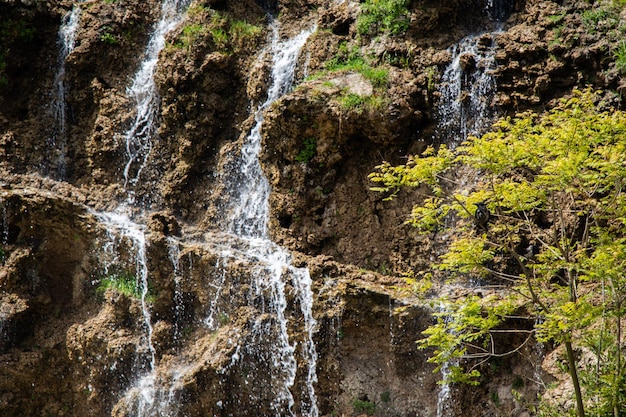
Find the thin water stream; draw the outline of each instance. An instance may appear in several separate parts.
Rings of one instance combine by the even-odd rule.
[[[436,131],[439,141],[454,149],[471,135],[480,135],[486,133],[491,126],[496,114],[493,102],[497,86],[493,74],[496,67],[495,53],[497,48],[496,37],[502,30],[501,20],[506,19],[511,9],[508,0],[486,0],[484,11],[489,19],[495,21],[493,31],[466,36],[450,47],[451,61],[446,68],[440,81],[440,100],[437,107],[437,126]],[[437,396],[436,417],[447,417],[452,415],[452,389],[447,381],[452,363],[444,363],[441,370],[443,382]],[[455,192],[465,194],[473,187],[476,176],[475,172],[456,172],[460,179]],[[454,218],[448,221],[455,222]]]
[[[174,29],[184,18],[185,11],[191,0],[164,0],[161,7],[161,16],[151,36],[145,51],[143,61],[130,86],[126,92],[134,103],[136,112],[132,126],[124,133],[124,142],[127,159],[123,169],[124,183],[125,188],[132,188],[139,180],[142,171],[147,163],[152,147],[152,141],[158,128],[159,97],[154,78],[160,51],[164,48],[166,35]],[[129,202],[134,203],[134,194],[129,192]]]
[[[53,99],[51,105],[52,116],[56,122],[53,128],[49,142],[55,161],[50,161],[47,170],[58,179],[65,179],[67,172],[66,160],[67,148],[67,104],[66,99],[68,92],[68,86],[66,80],[66,62],[68,57],[74,49],[78,29],[80,21],[81,9],[79,5],[81,1],[63,16],[61,25],[59,27],[57,43],[58,47],[57,68],[53,86]]]

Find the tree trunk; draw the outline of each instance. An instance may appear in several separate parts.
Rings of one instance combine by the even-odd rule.
[[[621,367],[621,336],[621,302],[618,302],[617,307],[617,315],[616,319],[617,323],[616,332],[616,367],[614,381],[614,389],[612,401],[613,403],[613,411],[614,417],[619,417],[620,413],[619,406],[619,394],[621,386],[621,376],[622,372]]]
[[[585,417],[585,413],[581,389],[580,384],[578,377],[576,362],[572,346],[571,341],[566,341],[565,344],[567,355],[569,370],[575,393],[578,417]]]

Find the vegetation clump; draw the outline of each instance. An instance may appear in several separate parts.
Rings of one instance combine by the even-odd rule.
[[[236,52],[245,48],[248,43],[262,32],[262,28],[258,25],[254,25],[242,20],[233,20],[226,16],[210,9],[202,5],[191,6],[188,12],[191,21],[184,26],[178,38],[173,42],[172,46],[179,49],[183,49],[190,53],[192,46],[205,38],[209,39],[216,50],[228,53]]]
[[[359,73],[365,77],[376,88],[386,88],[388,84],[388,69],[379,66],[374,67],[367,62],[358,48],[348,48],[347,43],[343,42],[339,47],[338,51],[334,58],[328,61],[325,66],[326,70],[331,72],[350,71]]]
[[[355,412],[360,413],[364,413],[368,415],[373,415],[376,410],[376,404],[367,400],[355,399],[353,401],[353,405]]]
[[[337,73],[357,73],[370,83],[373,89],[373,94],[360,94],[353,92],[348,88],[343,89],[337,99],[338,103],[344,110],[353,111],[360,114],[368,110],[376,110],[384,107],[387,100],[385,91],[389,84],[389,73],[388,69],[382,66],[374,66],[362,55],[360,50],[356,47],[350,48],[346,42],[342,42],[339,46],[338,50],[335,56],[325,64],[325,70],[315,76],[317,77]]]
[[[361,12],[357,19],[357,32],[362,35],[375,35],[379,33],[385,33],[393,35],[400,35],[406,32],[409,26],[410,21],[408,8],[412,0],[367,0],[361,4]]]
[[[425,338],[417,342],[421,348],[435,348],[430,360],[438,365],[452,364],[449,380],[476,384],[480,382],[481,365],[490,359],[511,354],[532,339],[564,346],[566,366],[575,390],[577,416],[583,417],[588,410],[595,415],[620,415],[626,407],[626,367],[622,358],[624,345],[622,329],[626,312],[626,201],[624,190],[626,174],[626,112],[602,107],[599,93],[586,90],[576,92],[542,115],[528,112],[498,121],[492,131],[479,138],[471,137],[454,151],[442,145],[438,150],[430,148],[419,157],[411,157],[406,165],[397,166],[384,163],[369,177],[380,185],[376,190],[389,193],[392,199],[402,187],[428,187],[432,194],[413,209],[409,223],[426,233],[453,228],[448,249],[423,277],[428,278],[440,272],[465,280],[490,282],[490,291],[472,294],[438,299],[437,321],[424,332]],[[463,192],[455,188],[452,174],[462,166],[481,173],[482,180]],[[485,228],[478,228],[473,215],[480,202],[486,203],[492,218]],[[579,367],[576,354],[581,348],[595,357],[592,371]],[[526,334],[522,344],[511,349],[501,347],[507,334]],[[517,324],[512,328],[512,316]]]
[[[303,144],[303,148],[294,159],[298,162],[302,162],[306,163],[310,162],[316,153],[317,142],[315,138],[306,138]]]
[[[127,273],[114,273],[103,278],[100,282],[96,290],[97,294],[102,295],[109,289],[113,290],[130,298],[139,299],[144,299],[148,302],[152,302],[154,300],[154,296],[149,288],[145,290],[138,279],[131,274],[126,272]]]

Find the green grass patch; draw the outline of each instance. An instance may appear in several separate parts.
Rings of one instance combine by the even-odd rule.
[[[356,20],[357,32],[361,35],[375,35],[379,33],[385,33],[393,35],[400,35],[406,32],[410,24],[409,7],[411,0],[367,0],[361,4],[361,12]]]
[[[621,75],[626,75],[626,42],[621,41],[613,52],[613,57],[615,61],[615,67]]]
[[[130,298],[142,299],[143,289],[140,283],[135,276],[129,273],[120,273],[118,274],[112,274],[102,279],[96,290],[98,295],[102,295],[109,289],[111,289]],[[145,300],[148,302],[153,302],[155,298],[150,288],[148,289]]]
[[[362,114],[366,111],[375,111],[380,110],[387,104],[387,100],[383,97],[378,95],[362,96],[358,94],[349,92],[341,95],[338,100],[339,103],[342,108],[347,111],[352,111],[358,114]]]
[[[330,60],[325,65],[326,70],[331,71],[357,72],[363,75],[366,79],[370,81],[375,88],[387,88],[389,75],[386,68],[379,66],[374,67],[369,64],[357,48],[349,49],[345,42],[339,46],[337,54]]]
[[[582,12],[581,17],[582,22],[585,29],[588,33],[593,34],[600,32],[605,32],[618,26],[619,22],[619,11],[613,8],[600,8],[596,9],[586,10]]]
[[[231,21],[229,32],[231,35],[233,43],[242,46],[243,43],[261,34],[262,30],[261,26],[254,25],[242,20]]]
[[[200,16],[195,20],[208,21],[210,23],[189,23],[185,25],[179,37],[173,44],[174,48],[184,49],[190,52],[193,45],[203,38],[209,35],[215,49],[221,51],[230,53],[244,48],[250,41],[262,33],[262,28],[242,20],[231,20],[226,17],[203,6],[197,5],[188,11],[188,16]],[[208,17],[208,13],[211,13],[210,20]]]

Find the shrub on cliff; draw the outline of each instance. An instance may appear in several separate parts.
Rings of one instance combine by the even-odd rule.
[[[586,407],[593,408],[594,414],[619,416],[626,407],[626,374],[622,356],[623,340],[622,329],[626,307],[626,163],[626,112],[601,109],[598,93],[579,90],[546,114],[525,113],[499,121],[491,132],[479,138],[472,138],[454,150],[442,146],[437,150],[432,149],[400,166],[382,165],[369,178],[382,185],[376,190],[391,193],[390,199],[403,187],[428,187],[431,192],[421,205],[414,207],[409,222],[425,233],[450,228],[451,241],[447,251],[431,268],[462,279],[491,280],[490,290],[479,288],[475,295],[469,286],[462,297],[440,298],[436,323],[426,330],[418,346],[435,348],[431,359],[440,369],[446,364],[451,367],[450,380],[478,383],[480,365],[491,358],[504,356],[516,350],[503,351],[499,344],[507,332],[527,332],[525,343],[533,338],[564,345],[569,373],[575,389],[578,416],[584,416]],[[575,349],[583,347],[595,354],[594,372],[584,372],[581,380]],[[461,168],[479,173],[480,181],[469,185],[470,190],[460,193],[454,176]],[[474,219],[476,207],[483,201],[491,212],[491,221],[481,228]],[[526,329],[506,327],[513,316],[527,321]]]
[[[361,4],[361,12],[357,20],[357,30],[360,35],[374,35],[378,33],[388,33],[394,35],[399,35],[404,33],[408,29],[410,21],[408,7],[412,0],[367,0]]]

